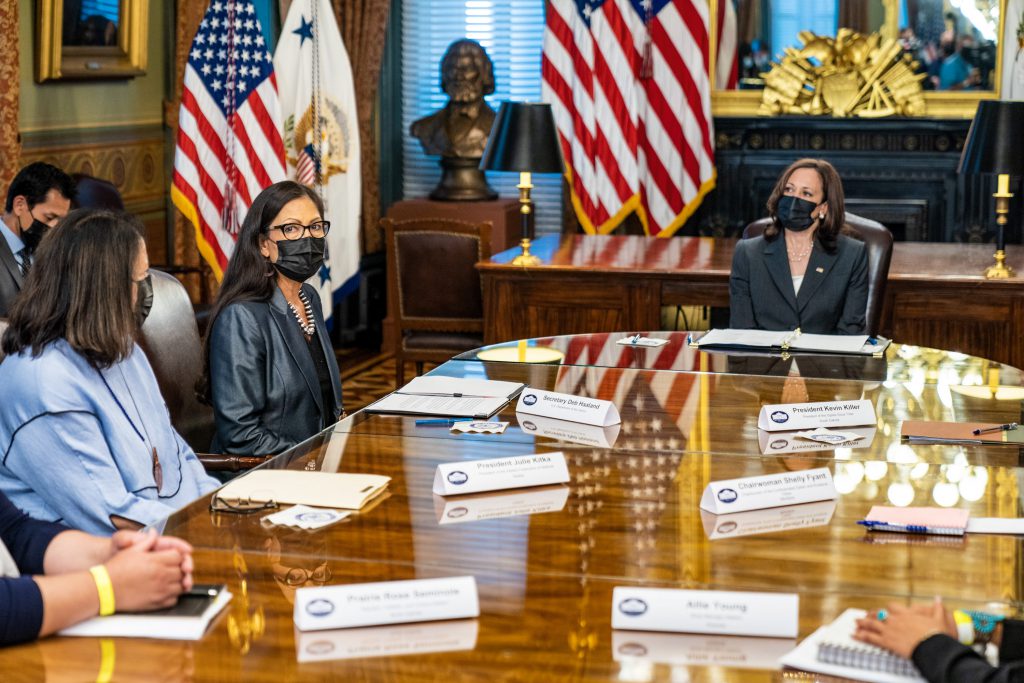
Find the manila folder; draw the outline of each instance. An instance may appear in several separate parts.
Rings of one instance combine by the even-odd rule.
[[[235,479],[216,492],[216,496],[223,500],[250,500],[258,502],[272,501],[279,504],[301,504],[318,507],[358,510],[385,490],[391,477],[379,475],[291,470],[279,470],[259,469]]]

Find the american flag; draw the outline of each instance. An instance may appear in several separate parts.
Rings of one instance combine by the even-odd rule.
[[[715,184],[709,69],[709,10],[707,0],[549,0],[542,61],[544,99],[552,104],[564,151],[573,204],[580,223],[590,233],[608,233],[635,210],[649,235],[670,236],[684,224]]]
[[[266,47],[252,2],[236,0],[216,0],[209,5],[193,42],[185,72],[171,192],[174,203],[195,228],[199,250],[219,279],[233,251],[238,228],[254,198],[268,185],[286,179],[285,152],[281,134],[281,113],[272,59]]]

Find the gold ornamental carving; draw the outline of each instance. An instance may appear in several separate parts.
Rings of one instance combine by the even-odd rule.
[[[762,115],[796,114],[844,117],[880,118],[890,116],[921,116],[926,112],[921,82],[926,74],[917,73],[918,63],[903,52],[899,43],[878,33],[865,35],[843,27],[834,38],[803,31],[799,35],[804,47],[798,48],[788,47],[780,61],[773,64],[771,70],[763,76],[766,83],[758,113]]]

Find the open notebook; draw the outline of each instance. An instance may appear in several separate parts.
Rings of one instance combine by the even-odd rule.
[[[785,666],[811,672],[873,683],[911,683],[924,681],[911,661],[874,646],[854,640],[852,636],[856,628],[856,620],[865,617],[866,611],[849,608],[830,624],[822,626],[804,640],[793,650],[781,658],[780,663]]]
[[[786,351],[828,353],[852,355],[874,355],[883,353],[890,343],[887,339],[870,337],[866,335],[831,335],[803,333],[799,330],[791,331],[778,331],[723,329],[714,329],[690,344],[699,348],[709,347],[769,349],[777,349]]]
[[[399,389],[387,395],[365,408],[365,412],[412,415],[431,415],[458,418],[486,419],[495,414],[520,393],[526,385],[522,383],[480,379],[466,379],[435,375],[429,375],[416,378]]]

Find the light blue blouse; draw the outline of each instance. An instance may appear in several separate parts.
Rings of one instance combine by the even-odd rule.
[[[150,364],[137,344],[128,358],[100,372],[62,339],[46,346],[37,358],[28,351],[6,357],[0,366],[0,488],[15,505],[36,519],[59,522],[88,532],[108,534],[115,530],[109,516],[115,515],[146,524],[156,522],[218,486],[218,482],[207,474],[193,451],[174,429]],[[162,473],[162,484],[158,491],[153,460],[154,446]]]

